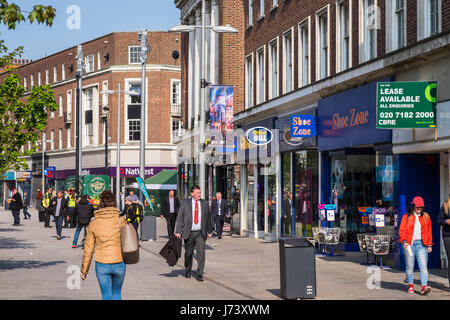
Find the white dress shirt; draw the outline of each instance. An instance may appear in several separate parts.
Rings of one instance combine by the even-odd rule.
[[[175,213],[174,204],[174,198],[169,198],[170,210],[169,208],[170,213]]]
[[[193,197],[192,200],[192,227],[191,231],[197,231],[201,230],[201,203],[199,199],[198,201],[198,222],[199,223],[195,224],[195,202],[196,202]]]
[[[416,240],[422,240],[421,231],[421,226],[419,218],[419,215],[418,215],[415,213],[414,212],[415,218],[414,230],[413,235],[412,242],[414,242]]]
[[[218,200],[218,214],[220,217],[221,213],[221,200],[222,199]]]

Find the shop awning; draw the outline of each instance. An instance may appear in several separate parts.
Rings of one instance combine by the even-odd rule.
[[[159,173],[152,177],[145,180],[146,188],[150,190],[176,190],[177,188],[177,171],[175,170],[165,170],[167,169],[163,170]]]

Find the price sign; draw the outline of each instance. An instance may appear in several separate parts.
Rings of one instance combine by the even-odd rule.
[[[380,227],[385,227],[385,218],[384,214],[376,214],[375,217],[376,222],[376,226],[377,228]]]
[[[327,210],[327,221],[331,222],[335,221],[335,210]]]

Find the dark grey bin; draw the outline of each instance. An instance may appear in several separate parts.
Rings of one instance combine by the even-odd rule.
[[[285,237],[279,239],[280,267],[280,285],[281,297],[284,299],[297,299],[316,298],[316,277],[315,254],[315,250],[314,246],[307,238],[299,237]]]
[[[144,241],[148,241],[151,240],[155,241],[157,236],[157,230],[156,217],[154,216],[144,216],[143,220],[140,224],[141,231],[141,235],[140,240]]]

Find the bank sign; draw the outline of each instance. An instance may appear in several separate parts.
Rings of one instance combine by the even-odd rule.
[[[436,128],[436,122],[437,88],[437,82],[429,81],[425,82],[379,82],[377,88],[377,128],[382,129],[411,128]]]

